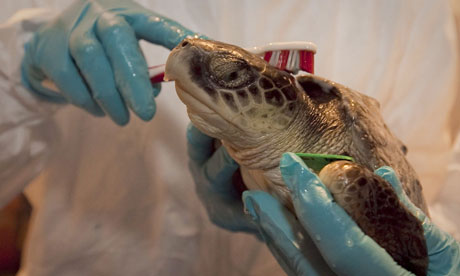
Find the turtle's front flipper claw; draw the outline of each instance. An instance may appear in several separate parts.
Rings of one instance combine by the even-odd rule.
[[[426,275],[428,264],[427,249],[421,222],[400,202],[396,193],[388,182],[365,167],[349,161],[337,161],[328,165],[321,170],[319,176],[331,193],[336,202],[348,213],[359,226],[365,234],[369,236],[389,253],[398,264],[417,275]]]

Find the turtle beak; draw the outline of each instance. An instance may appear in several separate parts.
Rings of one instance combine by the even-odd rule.
[[[191,46],[190,39],[185,39],[177,45],[171,52],[167,60],[165,70],[164,81],[173,81],[180,80],[181,76],[186,73],[186,67],[188,67],[188,61],[191,54],[190,50]]]
[[[208,46],[209,42],[205,40],[193,38],[186,38],[181,42],[173,49],[168,57],[166,64],[164,80],[167,81],[177,81],[184,77],[188,76],[189,72],[190,64],[193,57],[197,55],[202,56],[210,46]]]

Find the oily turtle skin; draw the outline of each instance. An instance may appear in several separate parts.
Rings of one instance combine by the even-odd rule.
[[[165,79],[175,80],[176,90],[179,97],[187,107],[188,114],[193,124],[204,133],[220,140],[234,160],[239,163],[242,178],[247,188],[264,190],[275,196],[284,204],[292,209],[292,202],[289,192],[282,179],[279,167],[280,158],[284,152],[297,152],[351,156],[355,161],[357,175],[341,184],[347,192],[356,188],[358,192],[348,193],[344,200],[336,200],[357,222],[361,229],[385,249],[399,264],[418,275],[426,275],[428,263],[426,247],[421,224],[398,200],[389,183],[371,173],[381,166],[391,166],[400,180],[404,191],[415,205],[428,215],[428,211],[422,192],[422,187],[414,170],[405,157],[407,149],[391,132],[381,118],[378,101],[347,87],[318,76],[308,74],[295,77],[270,65],[258,56],[252,54],[239,47],[216,41],[196,39],[186,39],[170,53],[166,66]],[[366,180],[365,188],[358,185]],[[333,170],[339,172],[344,168],[340,167]],[[334,179],[333,183],[341,182]]]

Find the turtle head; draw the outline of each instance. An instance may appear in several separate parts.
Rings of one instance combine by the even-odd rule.
[[[176,85],[176,90],[181,100],[186,104],[189,116],[193,123],[201,130],[211,136],[246,146],[252,141],[260,141],[261,136],[268,136],[286,129],[291,123],[298,109],[299,90],[296,85],[295,79],[289,74],[270,65],[258,56],[250,53],[239,47],[215,41],[196,39],[185,39],[169,55],[166,66],[165,79],[174,80]]]

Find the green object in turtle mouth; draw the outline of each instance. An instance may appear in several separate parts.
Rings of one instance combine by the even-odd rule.
[[[352,157],[343,155],[322,154],[306,153],[294,153],[298,156],[303,160],[306,165],[316,173],[319,173],[323,167],[335,161],[344,160],[348,161],[355,162],[355,161]]]

